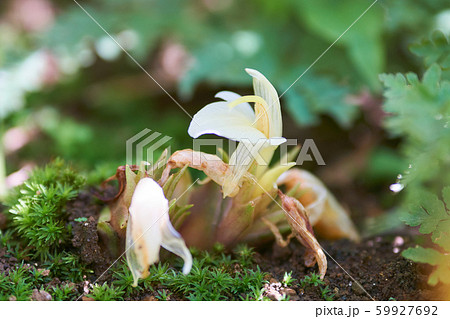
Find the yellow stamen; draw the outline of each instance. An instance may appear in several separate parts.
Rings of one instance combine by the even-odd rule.
[[[229,103],[228,105],[231,109],[242,103],[247,103],[251,102],[255,103],[255,116],[256,120],[253,124],[256,128],[262,132],[268,139],[270,132],[270,124],[268,112],[269,107],[266,101],[262,97],[253,95],[249,95],[247,96],[243,96]]]

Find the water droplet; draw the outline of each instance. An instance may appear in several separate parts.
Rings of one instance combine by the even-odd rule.
[[[404,185],[399,183],[393,183],[395,184],[391,184],[389,188],[392,192],[396,193],[401,191],[404,187]]]

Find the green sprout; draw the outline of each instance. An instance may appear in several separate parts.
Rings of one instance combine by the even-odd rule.
[[[312,275],[308,275],[303,278],[300,282],[300,284],[303,288],[307,286],[314,286],[316,287],[320,285],[324,285],[325,284],[323,280],[321,278],[320,280],[320,275],[315,273],[310,274]]]
[[[292,271],[288,273],[286,271],[284,274],[282,282],[283,283],[285,287],[292,286],[293,282],[297,280],[294,278],[292,278]]]
[[[326,301],[331,301],[335,300],[333,298],[335,294],[331,294],[331,291],[328,285],[324,287],[320,287],[321,295],[322,298]]]
[[[168,290],[164,289],[157,291],[157,296],[155,297],[159,300],[164,301],[169,301],[172,294]]]

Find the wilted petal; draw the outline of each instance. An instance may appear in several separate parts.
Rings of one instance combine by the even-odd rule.
[[[131,204],[129,208],[130,215],[128,221],[127,227],[126,250],[127,259],[134,278],[134,285],[136,285],[138,278],[144,278],[147,274],[149,266],[159,260],[159,252],[162,239],[159,220],[163,216],[168,213],[168,202],[159,186],[156,182],[149,178],[143,178],[137,185],[132,197]]]
[[[327,190],[319,185],[309,183],[303,178],[309,172],[293,168],[284,173],[278,178],[277,183],[279,185],[285,185],[288,192],[289,191],[295,188],[296,193],[291,195],[299,200],[306,209],[308,210],[310,222],[313,227],[318,222],[324,212],[325,202],[327,195]]]
[[[161,183],[164,184],[168,178],[171,170],[177,168],[182,168],[187,165],[192,168],[203,171],[206,175],[219,185],[223,185],[225,176],[231,173],[231,169],[228,164],[222,161],[218,156],[202,152],[191,150],[193,149],[183,149],[172,154],[167,163],[167,165],[161,177]]]
[[[174,229],[167,214],[162,222],[161,226],[162,236],[162,241],[161,245],[166,249],[179,256],[184,259],[183,273],[188,274],[192,267],[192,258],[191,254],[184,241],[180,234]]]
[[[205,134],[213,134],[227,138],[232,140],[239,141],[244,138],[248,139],[255,142],[261,139],[266,139],[265,135],[256,128],[252,126],[252,121],[247,115],[240,111],[229,107],[227,102],[215,102],[207,105],[195,114],[189,126],[188,133],[191,137],[196,138]]]
[[[307,214],[306,210],[300,202],[294,198],[286,195],[279,191],[278,193],[281,199],[282,206],[284,210],[287,220],[293,233],[300,243],[308,249],[305,255],[305,266],[312,267],[317,260],[320,276],[322,280],[326,273],[327,267],[327,262],[326,257],[322,249],[314,235],[314,233]],[[314,259],[310,258],[314,255]]]
[[[138,279],[147,277],[148,273],[148,267],[159,260],[160,238],[153,229],[148,236],[154,240],[147,241],[148,237],[144,235],[145,230],[140,223],[134,221],[134,218],[130,216],[128,220],[126,239],[126,257],[128,265],[132,273],[134,281],[133,282],[133,286],[137,286]]]
[[[171,235],[166,232],[172,233],[169,227],[172,227],[169,218],[169,208],[168,201],[165,197],[162,189],[152,178],[143,178],[138,183],[132,197],[129,209],[130,215],[128,219],[126,243],[126,253],[127,261],[133,275],[134,281],[133,285],[136,286],[139,278],[145,278],[148,274],[148,267],[159,260],[159,256],[160,246],[164,244],[172,249],[178,245],[181,238],[177,237],[177,244],[171,243]],[[191,260],[187,260],[190,271]],[[184,252],[181,257],[187,258]]]

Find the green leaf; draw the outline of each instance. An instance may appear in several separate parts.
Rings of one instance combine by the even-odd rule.
[[[402,220],[407,224],[411,226],[417,226],[421,225],[419,231],[424,234],[428,234],[434,231],[439,223],[445,219],[450,217],[446,212],[445,206],[442,201],[440,201],[436,195],[429,193],[420,194],[420,205],[413,205],[410,210],[410,213],[402,217]]]
[[[410,46],[410,51],[418,56],[423,58],[426,66],[429,66],[436,63],[445,68],[450,68],[450,43],[446,36],[440,31],[436,31],[428,38],[426,38],[421,41]]]
[[[437,226],[435,230],[432,235],[432,239],[434,243],[439,245],[440,246],[448,252],[450,252],[450,219],[447,219],[447,220],[440,222]]]
[[[402,256],[409,259],[413,260],[414,262],[423,263],[427,263],[434,266],[439,264],[442,260],[442,254],[438,251],[434,249],[430,248],[425,248],[418,246],[416,247],[411,247],[407,249],[402,252]]]
[[[443,188],[442,192],[442,196],[444,201],[446,205],[448,210],[450,210],[450,186],[447,186]]]
[[[402,255],[407,258],[419,263],[426,263],[431,265],[436,266],[430,275],[428,280],[428,284],[435,286],[439,282],[446,284],[450,284],[450,256],[442,254],[438,251],[434,249],[430,248],[424,248],[419,246],[414,248],[409,248],[402,252]]]
[[[419,191],[422,185],[435,185],[431,190],[435,192],[450,183],[450,169],[448,159],[448,145],[450,145],[450,131],[447,124],[450,112],[450,83],[441,77],[443,70],[436,64],[432,64],[419,82],[417,75],[410,73],[405,76],[401,74],[379,75],[386,88],[384,95],[386,100],[382,108],[390,115],[385,120],[385,126],[390,134],[403,139],[401,151],[409,164],[409,168],[403,172],[402,183],[408,187],[406,192]],[[421,195],[414,194],[414,198]]]
[[[430,91],[431,92],[435,94],[438,92],[439,86],[439,81],[441,77],[441,72],[442,74],[440,67],[436,64],[432,64],[430,67],[424,74],[422,82]]]

